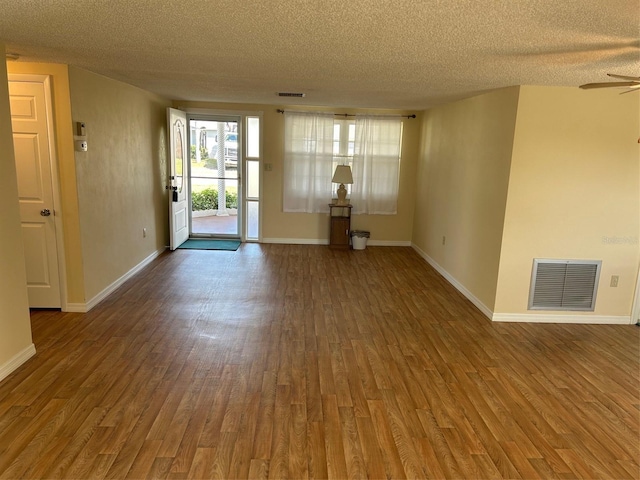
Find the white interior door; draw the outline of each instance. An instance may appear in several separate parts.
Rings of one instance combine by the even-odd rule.
[[[169,201],[170,249],[175,250],[189,238],[188,212],[189,204],[187,195],[188,187],[186,183],[188,151],[187,126],[186,114],[179,110],[168,108],[168,124],[170,159],[170,183],[169,187],[170,195]]]
[[[55,223],[52,166],[52,150],[50,146],[49,125],[51,112],[45,83],[33,81],[9,81],[10,101],[22,231],[26,267],[29,303],[31,307],[42,308],[61,308],[60,282]]]

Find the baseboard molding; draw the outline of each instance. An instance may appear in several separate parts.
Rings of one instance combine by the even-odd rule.
[[[313,239],[291,238],[263,238],[261,243],[282,244],[290,244],[297,245],[295,244],[304,245],[328,245],[329,243],[328,239]]]
[[[575,315],[559,314],[529,313],[522,314],[494,313],[492,317],[492,321],[497,322],[543,323],[582,324],[601,324],[618,325],[623,324],[627,325],[631,323],[631,316],[614,316],[592,315],[579,314]]]
[[[575,315],[563,314],[530,313],[522,314],[494,313],[487,307],[459,282],[434,260],[416,245],[411,244],[415,251],[470,301],[484,314],[490,319],[495,322],[547,323],[586,324],[623,324],[627,325],[632,323],[631,316],[612,316],[579,314]]]
[[[367,243],[367,246],[392,246],[407,247],[411,247],[412,245],[411,241],[395,241],[377,240],[373,240],[369,239]]]
[[[311,239],[289,238],[263,238],[261,243],[284,244],[316,245],[328,245],[329,243],[328,239]],[[367,243],[368,246],[404,246],[409,247],[412,245],[410,241],[396,241],[374,240],[369,239]]]
[[[476,297],[465,287],[433,259],[415,244],[411,244],[412,248],[428,263],[439,273],[453,286],[473,304],[486,316],[491,320],[493,316],[493,312]]]
[[[28,360],[36,354],[35,344],[31,343],[31,344],[2,365],[0,365],[0,382],[3,380],[16,370]]]
[[[104,289],[87,302],[84,304],[79,303],[67,304],[67,311],[72,312],[85,313],[89,311],[106,298],[128,280],[149,264],[165,251],[163,250],[165,249],[154,252],[126,273]]]
[[[87,304],[83,303],[67,303],[65,308],[61,311],[75,313],[85,313],[88,311],[87,308]]]

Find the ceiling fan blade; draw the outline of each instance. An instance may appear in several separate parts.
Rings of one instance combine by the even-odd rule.
[[[613,74],[606,74],[609,76],[613,78],[621,79],[623,80],[636,81],[636,82],[640,81],[640,77],[636,77],[628,76]]]
[[[579,88],[586,89],[597,88],[620,87],[632,87],[640,84],[638,81],[630,81],[626,82],[614,82],[592,83],[586,84],[578,86]]]
[[[633,86],[626,90],[622,92],[621,93],[621,94],[628,93],[636,91],[640,91],[640,84],[636,84],[638,85]]]

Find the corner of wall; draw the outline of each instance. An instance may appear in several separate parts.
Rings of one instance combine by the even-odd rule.
[[[419,154],[416,176],[417,184],[412,242],[422,251],[484,305],[488,312],[494,307],[501,245],[518,101],[520,91],[519,87],[509,87],[427,110],[422,117]]]
[[[3,193],[3,200],[0,205],[0,262],[3,266],[0,281],[0,378],[7,375],[25,361],[25,351],[33,348],[26,281],[26,268],[25,268],[18,198],[18,188],[16,168],[13,146],[13,139],[8,84],[7,64],[3,61],[0,65],[0,143],[3,147],[0,153],[0,165],[2,172],[0,179],[0,189]],[[4,44],[0,43],[0,53],[4,54]]]
[[[594,323],[629,323],[640,261],[640,173],[638,135],[640,128],[639,101],[609,89],[586,90],[570,87],[550,87],[524,86],[520,89],[514,138],[495,306],[496,320],[510,318],[514,321],[552,321]],[[553,312],[532,314],[527,308],[533,258],[546,258],[576,260],[602,260],[602,268],[595,311],[588,314],[581,312]],[[611,275],[617,275],[621,281],[615,289],[610,286]]]

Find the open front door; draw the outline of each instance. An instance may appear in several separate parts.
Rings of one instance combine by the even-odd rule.
[[[187,175],[187,161],[188,157],[187,150],[187,127],[186,114],[179,110],[168,108],[167,113],[168,121],[170,164],[170,183],[169,187],[170,193],[169,205],[170,241],[170,249],[174,250],[187,240],[189,236],[188,213],[188,199],[187,194],[188,188],[185,181],[185,175]]]

